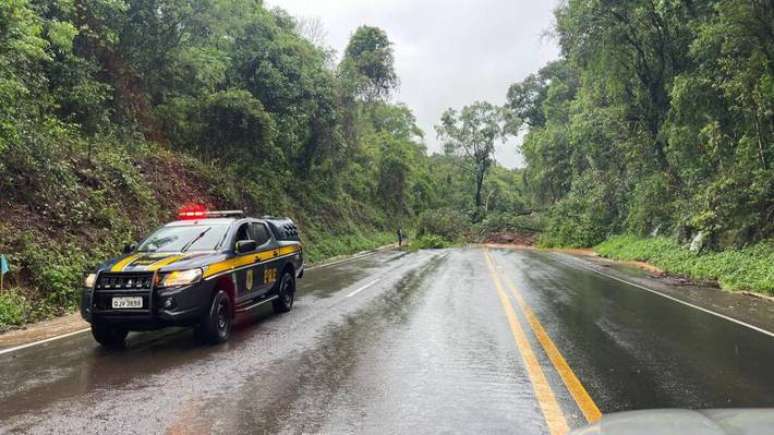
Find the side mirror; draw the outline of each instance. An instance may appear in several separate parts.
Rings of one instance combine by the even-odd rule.
[[[235,248],[236,252],[239,254],[245,253],[253,251],[258,247],[256,241],[250,240],[243,240],[237,242]]]
[[[133,243],[127,244],[125,245],[123,249],[123,253],[126,254],[128,254],[134,252],[137,248],[138,246],[136,242],[131,242]]]

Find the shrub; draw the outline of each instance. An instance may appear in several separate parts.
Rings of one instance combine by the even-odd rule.
[[[463,214],[456,210],[448,208],[441,208],[441,209],[425,211],[419,217],[417,236],[419,238],[426,235],[436,235],[447,241],[457,241],[461,239],[465,231],[469,226],[468,220]]]
[[[43,244],[31,241],[27,238],[22,240],[23,246],[19,256],[23,268],[31,274],[31,282],[44,296],[48,306],[69,309],[76,307],[83,272],[89,269],[89,259],[82,249],[66,244]]]
[[[22,325],[26,320],[26,318],[29,311],[29,305],[25,297],[12,288],[11,290],[4,290],[0,291],[0,331],[9,326]]]
[[[411,241],[409,246],[410,250],[427,249],[437,249],[449,247],[453,244],[446,240],[440,236],[433,234],[424,234],[416,239]]]

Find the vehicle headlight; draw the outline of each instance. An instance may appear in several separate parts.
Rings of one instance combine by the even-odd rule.
[[[162,276],[161,283],[160,282],[161,287],[174,287],[192,284],[198,282],[202,276],[202,270],[197,268],[198,269],[193,269],[181,271],[176,271],[170,272]]]
[[[84,282],[84,287],[91,289],[93,289],[96,283],[96,279],[97,275],[94,273],[90,273],[85,277]]]

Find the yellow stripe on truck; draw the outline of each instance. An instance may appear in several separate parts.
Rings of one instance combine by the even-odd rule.
[[[204,278],[207,278],[225,271],[228,271],[240,267],[252,264],[257,262],[255,254],[251,254],[235,258],[212,264],[206,267],[204,274]]]
[[[287,255],[293,253],[297,252],[301,250],[301,246],[299,245],[290,245],[288,246],[284,246],[280,248],[279,249],[279,256]]]
[[[153,271],[157,270],[161,267],[169,265],[185,257],[185,255],[173,255],[163,259],[154,263],[147,267],[147,271]]]
[[[206,278],[241,267],[270,260],[274,258],[279,257],[297,252],[301,250],[301,245],[291,245],[244,255],[209,265],[204,272],[204,278]]]
[[[121,260],[112,266],[111,271],[112,272],[121,272],[126,267],[134,261],[141,255],[139,254],[133,254]]]

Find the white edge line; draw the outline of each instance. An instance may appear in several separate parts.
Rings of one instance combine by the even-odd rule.
[[[639,288],[679,303],[701,311],[718,317],[737,324],[751,329],[769,336],[774,337],[774,332],[769,331],[737,319],[708,309],[666,294],[661,292],[614,276],[587,266],[582,263],[577,266],[607,277],[631,286]]]
[[[75,331],[65,334],[29,343],[6,349],[0,351],[0,355],[9,353],[23,349],[54,341],[62,339],[86,332],[90,330],[90,328],[86,328],[79,330]]]
[[[354,296],[364,290],[377,283],[379,280],[377,279],[366,284],[353,291],[347,295],[345,296],[348,298]]]
[[[342,259],[334,262],[314,265],[304,269],[308,271],[312,270],[324,268],[349,262],[365,257],[375,254],[380,250],[375,250],[370,252],[360,253]]]

